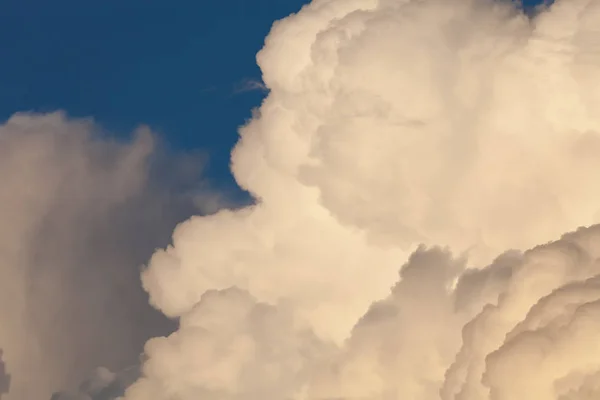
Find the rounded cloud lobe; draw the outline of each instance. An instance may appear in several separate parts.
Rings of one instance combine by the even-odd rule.
[[[269,94],[252,120],[240,130],[241,138],[232,154],[232,169],[238,183],[258,200],[254,206],[189,219],[175,230],[172,245],[155,253],[141,277],[153,305],[180,322],[178,332],[148,341],[142,375],[125,393],[125,400],[202,399],[256,400],[265,398],[308,400],[344,399],[491,400],[517,399],[580,400],[598,397],[600,365],[594,338],[598,335],[600,231],[597,226],[575,230],[599,222],[600,189],[594,184],[600,176],[600,48],[596,39],[600,22],[600,4],[589,0],[559,1],[530,20],[510,2],[469,0],[315,0],[297,13],[275,24],[258,59]]]
[[[4,370],[0,369],[0,397],[12,400],[48,398],[57,388],[74,386],[99,365],[120,369],[137,362],[145,341],[150,337],[171,332],[174,324],[151,309],[139,281],[140,267],[156,247],[164,245],[177,222],[196,210],[194,194],[183,189],[199,176],[188,172],[193,168],[201,171],[201,160],[173,156],[156,147],[156,137],[143,127],[128,141],[113,140],[90,120],[69,119],[62,113],[48,114],[17,114],[0,126],[0,222],[0,346]],[[167,166],[173,174],[170,182],[162,179],[158,172]],[[203,192],[201,204],[211,196]]]

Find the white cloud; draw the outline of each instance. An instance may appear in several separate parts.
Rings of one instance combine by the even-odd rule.
[[[600,3],[587,0],[562,0],[530,21],[509,2],[472,0],[315,0],[297,14],[275,24],[258,59],[269,94],[251,122],[243,128],[232,158],[232,169],[239,184],[258,198],[255,206],[190,219],[175,230],[172,246],[155,253],[141,279],[155,306],[183,323],[175,334],[148,341],[142,378],[127,391],[126,400],[202,399],[229,400],[289,399],[306,400],[344,399],[485,400],[581,400],[597,397],[600,366],[594,338],[600,333],[597,321],[600,236],[598,225],[559,238],[563,233],[599,222],[600,179],[600,64],[598,40]],[[503,254],[507,249],[530,250]],[[448,246],[449,251],[426,246]]]

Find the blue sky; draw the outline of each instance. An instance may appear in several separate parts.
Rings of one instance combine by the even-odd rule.
[[[298,10],[308,0],[192,0],[175,2],[144,0],[106,0],[100,1],[70,0],[3,0],[0,6],[0,119],[4,120],[16,111],[50,111],[61,109],[73,116],[91,116],[110,131],[123,134],[141,123],[147,124],[162,134],[175,148],[203,148],[211,154],[210,175],[216,181],[229,182],[228,162],[229,152],[237,137],[236,128],[250,116],[251,109],[259,104],[263,94],[257,91],[240,93],[236,90],[246,79],[259,79],[260,72],[255,64],[255,53],[260,49],[273,21]],[[541,0],[524,0],[529,5]]]
[[[165,136],[173,146],[183,148],[204,148],[211,154],[210,174],[214,180],[228,180],[228,152],[237,139],[237,127],[249,117],[252,108],[260,104],[262,95],[259,91],[238,93],[236,89],[247,79],[260,79],[260,72],[255,62],[255,54],[260,49],[273,21],[296,11],[304,4],[304,0],[195,0],[174,2],[143,0],[109,0],[97,1],[67,0],[49,2],[45,0],[3,0],[0,6],[0,119],[4,120],[16,111],[50,111],[61,109],[73,116],[91,116],[110,131],[124,133],[141,123],[147,124]]]

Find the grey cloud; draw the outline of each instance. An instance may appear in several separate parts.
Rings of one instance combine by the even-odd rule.
[[[167,244],[174,226],[191,214],[213,210],[225,204],[218,193],[211,191],[201,174],[206,160],[198,155],[180,156],[159,146],[155,135],[143,126],[127,140],[117,140],[88,119],[72,119],[61,113],[45,114],[17,114],[0,126],[0,332],[0,347],[4,349],[4,360],[11,375],[11,386],[6,400],[48,398],[55,389],[73,387],[99,364],[118,370],[137,361],[146,340],[151,337],[169,333],[176,325],[152,309],[141,287],[139,276],[141,267],[155,248]],[[203,198],[211,198],[210,205]]]

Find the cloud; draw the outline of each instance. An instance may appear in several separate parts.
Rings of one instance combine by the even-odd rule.
[[[581,400],[597,397],[600,366],[597,355],[599,250],[600,168],[600,61],[597,37],[600,24],[600,3],[587,0],[562,0],[530,19],[511,2],[470,0],[315,0],[297,13],[275,24],[257,58],[269,94],[251,121],[240,130],[240,139],[232,153],[232,170],[239,185],[255,197],[256,205],[192,218],[176,228],[171,245],[155,252],[141,276],[153,306],[181,322],[177,332],[148,341],[141,378],[126,391],[125,400],[199,399],[232,400],[286,399],[305,400],[370,400],[393,399],[438,400]]]
[[[53,395],[51,400],[114,400],[120,398],[124,393],[127,387],[132,384],[135,380],[139,378],[139,369],[136,367],[132,367],[119,372],[120,373],[114,373],[105,368],[97,368],[90,377],[81,384],[76,392],[58,392]]]
[[[8,392],[10,388],[10,376],[7,372],[6,370],[6,366],[2,358],[3,358],[3,352],[0,348],[0,398]]]
[[[153,310],[140,286],[139,268],[156,247],[166,244],[173,227],[192,212],[204,212],[205,198],[211,198],[211,210],[218,203],[200,176],[205,160],[194,155],[180,156],[156,146],[158,140],[147,128],[139,128],[130,140],[120,141],[112,138],[90,120],[72,119],[61,113],[41,114],[16,114],[0,126],[0,222],[0,346],[4,351],[5,369],[11,376],[8,400],[49,398],[56,389],[77,384],[99,364],[118,369],[137,361],[144,342],[150,337],[170,333],[175,325]],[[165,167],[170,172],[168,181],[162,174]],[[204,196],[196,205],[196,193]]]
[[[235,86],[234,91],[236,94],[248,92],[253,91],[268,92],[268,89],[262,81],[255,79],[249,78],[243,80]]]
[[[143,377],[127,390],[125,399],[253,399],[272,398],[320,400],[329,399],[352,399],[375,400],[386,398],[497,400],[537,398],[542,400],[595,398],[600,392],[596,383],[600,370],[595,340],[600,331],[597,314],[600,310],[600,224],[567,234],[558,240],[521,253],[507,252],[483,269],[466,269],[466,258],[454,256],[448,249],[419,247],[400,269],[398,279],[388,295],[374,302],[354,326],[346,340],[339,344],[319,338],[304,324],[298,324],[296,310],[288,304],[271,305],[258,303],[246,292],[236,288],[206,292],[199,303],[182,318],[179,331],[167,337],[153,339],[145,345],[148,360],[143,369]]]
[[[154,304],[170,316],[182,316],[195,305],[206,290],[238,286],[264,301],[274,302],[285,297],[297,302],[321,334],[342,338],[372,300],[385,293],[400,263],[418,244],[445,245],[458,252],[468,251],[471,265],[485,264],[507,249],[524,249],[553,239],[568,230],[597,222],[600,193],[594,184],[599,164],[597,96],[598,72],[588,50],[598,8],[587,1],[559,3],[532,21],[510,4],[498,2],[453,1],[355,1],[315,1],[297,14],[275,24],[258,58],[264,81],[271,91],[253,120],[240,130],[241,138],[232,154],[232,169],[238,183],[258,199],[258,204],[243,210],[190,219],[175,231],[172,247],[156,253],[142,278]],[[560,50],[564,40],[570,40],[569,52]]]

